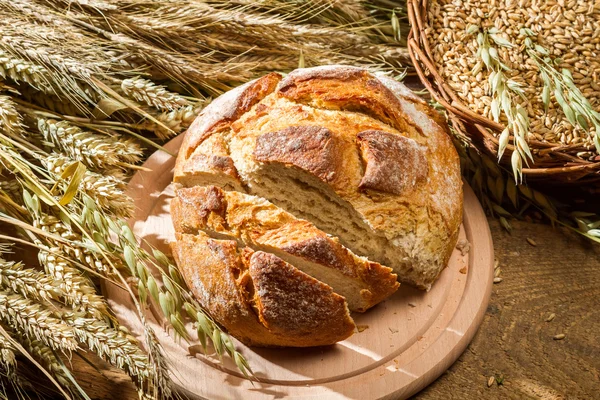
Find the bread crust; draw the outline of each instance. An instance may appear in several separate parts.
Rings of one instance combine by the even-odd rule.
[[[424,153],[417,143],[412,139],[382,131],[374,130],[359,132],[357,139],[360,146],[362,158],[366,163],[364,175],[359,185],[360,188],[369,189],[396,194],[408,195],[413,191],[416,185],[420,184],[426,179],[428,172],[428,165]]]
[[[216,133],[227,129],[229,125],[275,90],[276,86],[281,79],[281,75],[272,73],[238,87],[224,94],[216,99],[200,113],[187,131],[176,161],[174,173],[174,182],[185,182],[191,175],[212,172],[217,173],[222,172],[238,180],[233,162],[226,158],[227,154],[221,154],[223,149],[212,146],[201,150],[199,154],[195,152],[205,140]],[[220,154],[219,158],[213,158],[213,149]],[[190,159],[194,152],[196,156]]]
[[[244,249],[239,252],[235,241],[211,239],[203,233],[195,235],[177,233],[177,240],[172,244],[173,254],[184,279],[196,298],[215,320],[225,327],[231,334],[247,345],[275,347],[283,346],[304,347],[330,345],[348,337],[353,333],[355,326],[346,306],[344,298],[334,293],[330,287],[305,274],[272,254]],[[306,302],[305,298],[312,298],[312,302]]]
[[[266,133],[257,137],[254,156],[257,161],[264,162],[277,162],[293,166],[309,172],[317,177],[325,183],[333,182],[339,174],[339,168],[342,164],[340,158],[344,155],[340,150],[343,145],[329,129],[317,126],[293,126],[282,130]]]

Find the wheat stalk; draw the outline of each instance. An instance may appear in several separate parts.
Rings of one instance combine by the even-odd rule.
[[[106,263],[106,261],[101,258],[90,249],[91,246],[86,244],[81,234],[75,232],[60,219],[51,215],[43,214],[35,221],[36,225],[44,231],[57,235],[69,241],[68,245],[60,242],[49,240],[49,244],[59,248],[64,254],[77,260],[88,267],[92,271],[96,271],[103,275],[111,275],[111,266]],[[116,260],[112,260],[113,264]]]
[[[167,91],[164,86],[157,85],[151,81],[139,77],[135,77],[137,78],[125,79],[121,82],[121,89],[124,94],[138,101],[143,102],[160,110],[164,109],[171,110],[188,105],[189,102],[178,94]]]
[[[60,253],[60,248],[49,248],[47,251],[43,250],[39,252],[38,257],[47,274],[53,277],[55,283],[59,286],[62,291],[62,296],[66,304],[71,306],[75,310],[83,310],[88,314],[96,318],[100,319],[108,314],[106,303],[102,297],[96,294],[96,290],[89,279],[83,275],[78,269],[71,266],[62,258],[55,255]]]
[[[46,93],[56,93],[51,83],[52,81],[51,73],[45,68],[28,61],[14,56],[0,49],[0,76],[4,79],[9,79],[17,83],[24,82],[30,85],[34,88],[42,91]]]
[[[123,180],[111,175],[104,175],[90,171],[86,171],[78,188],[91,197],[95,199],[102,208],[120,217],[126,218],[130,216],[133,210],[133,201],[124,192],[126,188],[126,184]],[[61,178],[67,168],[75,161],[58,153],[53,153],[42,158],[41,161],[48,171],[52,173],[56,182],[65,181],[67,184],[69,180]]]
[[[52,312],[48,309],[40,304],[26,298],[21,295],[8,291],[0,291],[0,317],[4,322],[26,334],[30,338],[39,340],[53,349],[71,351],[78,348],[74,333],[72,328],[59,319],[52,316]]]
[[[42,272],[31,268],[24,268],[22,264],[13,262],[6,261],[0,258],[0,288],[5,289],[11,289],[13,292],[18,293],[29,299],[47,302],[58,299],[61,294],[60,288],[51,278]]]
[[[141,149],[137,143],[130,139],[125,139],[120,136],[107,136],[88,132],[66,121],[59,121],[52,119],[39,118],[37,122],[38,129],[48,143],[59,149],[73,159],[82,162],[89,168],[96,171],[102,171],[126,164],[134,164],[138,162],[142,153]]]
[[[143,353],[135,339],[122,330],[122,328],[116,329],[112,327],[104,321],[70,313],[64,316],[65,322],[72,326],[77,337],[80,342],[86,344],[89,349],[93,351],[99,356],[113,365],[124,370],[140,385],[144,382],[153,377],[153,373],[149,368],[148,357]]]
[[[161,125],[148,120],[142,128],[153,132],[161,139],[167,139],[181,132],[191,125],[191,124],[200,112],[203,106],[203,103],[198,103],[195,105],[190,105],[178,108],[172,111],[164,112],[155,116],[156,119],[161,122]],[[165,126],[170,129],[165,129]]]
[[[94,112],[91,107],[85,107],[82,105],[77,106],[55,94],[39,91],[32,87],[23,86],[19,88],[20,95],[30,103],[37,105],[56,114],[70,116],[83,116],[90,115]]]

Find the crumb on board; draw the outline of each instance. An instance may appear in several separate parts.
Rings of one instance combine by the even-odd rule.
[[[369,325],[358,325],[356,326],[359,333],[364,331],[365,330],[369,328]]]
[[[458,271],[462,274],[466,274],[467,272],[467,266],[464,266]]]
[[[398,329],[390,327],[388,327],[388,328],[392,334],[398,333],[399,331]]]
[[[466,255],[470,250],[470,243],[469,241],[465,239],[460,239],[456,245],[456,248],[460,251],[462,256]]]

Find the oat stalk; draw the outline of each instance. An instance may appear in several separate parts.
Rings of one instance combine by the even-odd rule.
[[[597,152],[600,153],[600,113],[594,110],[589,101],[582,93],[578,87],[574,84],[572,75],[569,69],[564,68],[559,72],[555,66],[560,64],[560,60],[553,60],[549,57],[550,53],[547,49],[533,41],[535,34],[531,29],[526,28],[522,28],[519,33],[525,37],[526,52],[536,63],[539,69],[541,78],[543,82],[542,100],[547,113],[552,94],[569,122],[574,127],[579,127],[590,135],[593,135],[593,141]],[[591,131],[591,126],[594,126],[594,132]]]
[[[519,96],[525,100],[524,91],[520,84],[511,79],[507,78],[504,72],[510,70],[501,60],[496,46],[510,47],[514,46],[506,39],[502,37],[497,29],[492,28],[486,31],[480,31],[477,35],[478,50],[477,55],[482,61],[475,66],[473,74],[477,74],[483,64],[490,71],[488,80],[490,95],[492,96],[491,109],[493,120],[498,123],[503,112],[508,122],[506,127],[500,135],[499,140],[498,159],[502,157],[512,135],[515,148],[511,156],[511,163],[515,178],[518,182],[522,181],[522,173],[523,163],[528,164],[528,159],[533,162],[533,156],[527,142],[527,137],[530,123],[527,110],[516,101]],[[480,29],[470,25],[467,29],[467,34],[474,33]]]

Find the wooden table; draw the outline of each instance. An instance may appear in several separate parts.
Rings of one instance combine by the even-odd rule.
[[[513,221],[513,232],[509,235],[495,220],[490,220],[496,255],[502,269],[502,282],[494,285],[492,297],[483,323],[470,346],[454,365],[435,382],[414,398],[418,399],[524,399],[583,399],[600,398],[600,246],[570,231],[539,224]],[[77,378],[83,387],[94,400],[137,399],[137,395],[127,376],[98,359],[97,364],[103,376],[76,357],[73,362]],[[489,376],[504,377],[503,384],[488,386]],[[554,335],[565,333],[563,340],[553,340]],[[556,314],[552,322],[545,322],[550,314]],[[537,245],[528,244],[527,238],[533,239]]]

